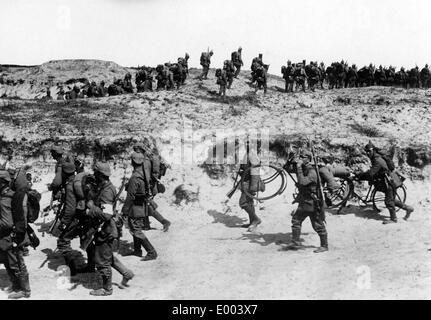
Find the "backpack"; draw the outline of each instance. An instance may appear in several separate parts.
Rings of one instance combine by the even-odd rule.
[[[395,165],[391,157],[380,150],[376,152],[383,158],[386,163],[389,170],[391,172],[395,170]]]
[[[33,223],[38,219],[40,211],[40,206],[41,194],[37,191],[33,189],[30,189],[27,193],[28,200],[27,201],[27,211],[28,209],[27,218],[27,222],[29,223]]]
[[[7,188],[0,194],[0,236],[2,237],[8,235],[12,230],[14,225],[13,221],[12,210],[12,198],[14,194],[14,192]]]
[[[232,52],[231,56],[231,60],[235,62],[237,62],[239,59],[239,55],[237,51],[233,51],[235,52]]]

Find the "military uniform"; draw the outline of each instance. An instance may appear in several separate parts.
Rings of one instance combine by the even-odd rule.
[[[237,78],[240,72],[241,68],[244,64],[243,65],[242,54],[242,48],[239,48],[238,51],[236,51],[232,52],[231,57],[231,59],[235,68],[236,68],[234,75],[235,78]]]
[[[204,79],[207,79],[208,74],[211,61],[210,62],[212,54],[213,56],[213,51],[209,51],[211,52],[204,52],[201,54],[200,63],[203,69],[202,73],[199,78],[200,80]]]
[[[219,86],[219,95],[221,96],[225,96],[226,94],[226,88],[228,83],[228,79],[226,71],[221,69],[217,69],[216,72],[216,76],[217,80],[216,82]]]
[[[246,191],[250,194],[254,195],[259,189],[261,181],[260,180],[260,175],[259,168],[252,168],[250,167],[260,164],[260,159],[254,151],[250,150],[245,156],[243,160],[243,164],[240,165],[242,183],[241,186],[241,195],[239,200],[239,204],[240,208],[246,211],[249,217],[249,224],[244,225],[244,227],[248,227],[249,231],[253,231],[261,222],[261,221],[256,214],[254,204],[254,200],[244,192]],[[252,169],[248,170],[250,168]]]
[[[157,258],[157,252],[143,232],[145,225],[144,218],[148,216],[148,198],[150,189],[151,162],[141,154],[135,152],[132,156],[132,161],[136,166],[128,183],[126,199],[122,209],[122,214],[128,217],[128,221],[129,229],[133,237],[134,250],[133,255],[142,256],[141,245],[148,252],[144,260],[151,260]]]
[[[264,66],[260,66],[256,68],[255,71],[254,76],[255,74],[256,87],[255,91],[262,88],[262,86],[265,94],[267,91],[267,71]]]
[[[232,85],[235,71],[235,68],[232,62],[232,61],[227,60],[224,62],[224,66],[223,69],[226,73],[227,81],[227,89],[230,89],[231,85]]]
[[[27,196],[25,193],[18,204],[14,192],[8,187],[11,180],[8,171],[0,171],[0,210],[8,215],[2,215],[0,241],[0,259],[5,266],[6,271],[12,284],[8,291],[10,299],[27,298],[31,296],[31,291],[29,281],[29,275],[25,264],[23,251],[25,246],[29,246],[29,241],[27,231]],[[9,221],[4,224],[4,219]]]
[[[371,182],[377,190],[381,191],[385,193],[385,205],[388,209],[390,214],[390,220],[383,223],[397,222],[397,218],[395,208],[396,206],[406,211],[406,221],[410,214],[413,210],[413,208],[396,199],[396,191],[392,184],[388,182],[386,176],[390,171],[386,162],[380,154],[376,150],[374,146],[370,142],[366,147],[366,151],[372,151],[370,159],[371,161],[371,167],[369,171],[356,175],[357,180],[367,180]]]
[[[159,156],[155,155],[148,157],[145,151],[145,146],[141,143],[137,143],[133,148],[135,152],[139,152],[145,156],[150,162],[150,168],[146,170],[151,173],[150,185],[150,189],[153,196],[159,193],[157,186],[157,180],[155,179],[160,179],[161,177],[160,169],[161,165],[161,160]],[[150,225],[148,217],[149,216],[153,217],[159,222],[163,225],[163,232],[167,232],[171,224],[170,221],[164,218],[157,209],[157,205],[154,200],[150,200],[148,205],[148,216],[144,218],[146,220],[146,224],[148,224],[148,229],[150,229]],[[146,167],[149,166],[148,162],[145,163]]]
[[[305,92],[305,82],[307,78],[307,76],[304,67],[300,65],[297,65],[294,72],[294,76],[296,84],[296,91],[300,85],[302,88],[303,92]]]
[[[289,60],[287,66],[283,66],[281,70],[283,77],[285,80],[285,92],[293,92],[294,75],[293,70],[293,66],[292,66],[290,61]]]
[[[118,232],[114,216],[114,206],[116,195],[116,189],[109,180],[110,170],[108,164],[97,163],[94,169],[96,175],[97,171],[104,175],[106,178],[98,182],[98,188],[94,203],[88,202],[87,205],[88,209],[86,214],[100,226],[94,236],[94,260],[98,271],[102,278],[103,285],[102,289],[91,291],[90,294],[98,296],[103,296],[112,294],[112,267],[120,273],[123,277],[122,285],[125,285],[129,280],[133,278],[134,274],[123,265],[118,258],[114,257],[113,252],[113,242],[118,236]]]
[[[309,217],[313,228],[318,234],[320,238],[320,247],[315,252],[327,251],[328,247],[327,233],[325,225],[320,216],[319,211],[317,193],[318,184],[317,175],[315,169],[311,163],[306,164],[300,164],[296,165],[298,194],[296,201],[298,203],[298,207],[292,218],[292,241],[295,247],[300,247],[300,239],[302,222],[308,217]],[[306,154],[304,155],[310,158],[310,155]]]
[[[63,214],[58,229],[61,232],[57,240],[57,248],[64,258],[66,264],[70,269],[72,276],[76,274],[76,267],[73,258],[73,251],[71,247],[71,242],[77,235],[77,222],[76,218],[77,201],[74,190],[75,168],[74,164],[67,163],[62,166],[63,174],[66,179],[63,184],[64,190],[64,196],[62,201],[64,201]]]

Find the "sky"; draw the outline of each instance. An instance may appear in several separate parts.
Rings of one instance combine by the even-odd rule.
[[[34,65],[57,59],[97,59],[113,61],[125,66],[150,65],[173,61],[188,52],[190,56],[189,67],[199,67],[199,54],[209,48],[214,51],[211,67],[221,67],[224,60],[229,59],[231,52],[242,46],[245,68],[249,69],[252,58],[262,52],[264,62],[270,65],[269,73],[279,74],[281,66],[288,61],[317,60],[327,63],[343,59],[361,66],[372,62],[376,64],[412,67],[416,64],[420,66],[431,62],[430,34],[431,30],[431,1],[427,0],[294,0],[235,0],[69,0],[0,0],[2,15],[0,21],[0,63]]]

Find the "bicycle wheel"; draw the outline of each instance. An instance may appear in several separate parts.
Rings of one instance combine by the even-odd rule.
[[[284,170],[275,166],[271,165],[256,165],[249,168],[244,172],[243,176],[249,175],[251,168],[258,168],[261,180],[265,185],[265,191],[262,192],[260,191],[255,194],[251,194],[248,188],[248,182],[241,181],[241,190],[248,196],[256,200],[262,201],[271,199],[280,194],[285,190],[287,181],[286,176]]]
[[[350,198],[354,188],[353,183],[350,179],[338,178],[336,178],[336,179],[340,185],[340,188],[338,189],[333,193],[326,192],[327,196],[327,203],[329,208],[333,208],[345,205],[345,204],[349,199]]]
[[[383,191],[379,191],[375,189],[374,188],[371,198],[372,198],[373,208],[379,212],[383,211],[386,207],[385,202],[385,194]],[[406,200],[407,195],[405,186],[401,186],[396,189],[396,193],[395,200],[397,200],[403,203],[404,204]],[[400,209],[397,205],[395,208],[396,212],[400,210]]]

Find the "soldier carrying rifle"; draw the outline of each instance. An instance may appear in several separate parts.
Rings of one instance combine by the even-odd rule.
[[[292,242],[286,249],[296,250],[304,248],[303,247],[300,242],[301,229],[302,223],[309,216],[313,228],[318,234],[320,238],[320,247],[313,251],[317,253],[328,251],[327,231],[324,222],[324,203],[322,199],[321,183],[316,163],[312,165],[313,154],[306,150],[302,150],[299,156],[293,161],[296,165],[297,179],[297,185],[299,192],[296,201],[298,203],[298,207],[292,218]]]

